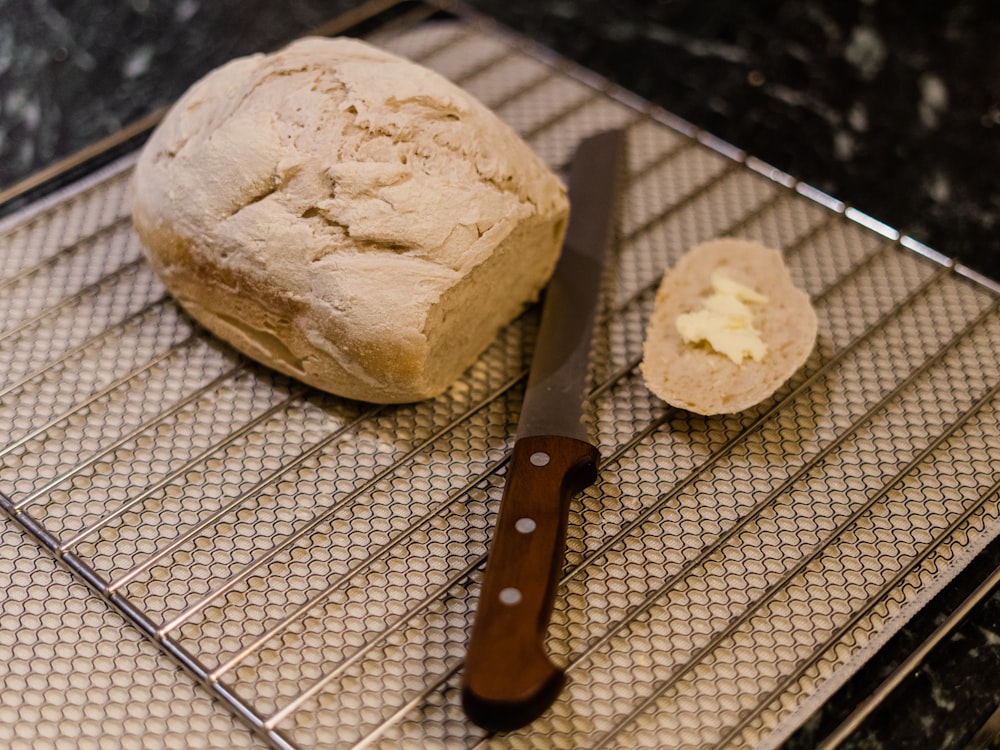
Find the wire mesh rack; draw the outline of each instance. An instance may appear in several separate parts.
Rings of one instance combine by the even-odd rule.
[[[441,72],[483,100],[518,131],[550,166],[562,170],[579,139],[606,127],[627,127],[629,172],[616,252],[604,289],[604,321],[596,335],[587,419],[604,457],[599,481],[574,502],[548,650],[568,669],[568,685],[553,707],[528,728],[496,738],[464,720],[458,690],[463,656],[536,329],[533,309],[511,324],[458,382],[440,398],[401,406],[374,406],[324,395],[250,362],[199,328],[173,303],[145,261],[128,216],[132,153],[0,223],[0,354],[8,365],[0,377],[0,503],[11,517],[275,747],[698,747],[775,746],[1000,530],[1000,446],[997,285],[477,16],[441,17],[434,5],[409,4],[417,10],[363,27],[369,40]],[[693,243],[722,235],[751,237],[781,249],[798,285],[810,293],[819,316],[819,343],[805,366],[770,401],[739,415],[706,418],[667,408],[645,389],[636,369],[658,279]]]

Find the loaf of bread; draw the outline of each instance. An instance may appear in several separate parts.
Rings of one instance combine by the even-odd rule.
[[[660,284],[645,339],[641,367],[643,378],[652,392],[671,405],[703,415],[732,413],[744,410],[768,398],[802,366],[814,347],[817,333],[817,319],[808,296],[795,287],[780,253],[757,242],[729,238],[709,241],[693,248],[672,268],[666,272]]]
[[[254,55],[229,62],[193,85],[168,113],[143,149],[133,175],[133,222],[153,266],[174,298],[202,325],[254,359],[316,387],[349,398],[385,403],[404,402],[435,396],[452,384],[504,327],[538,296],[551,274],[560,251],[569,211],[565,187],[510,127],[465,91],[428,69],[355,39],[305,38],[271,55]]]

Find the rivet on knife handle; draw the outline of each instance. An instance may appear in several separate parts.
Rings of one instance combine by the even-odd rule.
[[[591,344],[604,265],[613,236],[619,181],[624,155],[625,133],[614,129],[586,138],[577,149],[569,175],[570,221],[560,259],[547,289],[513,451],[466,659],[463,702],[468,717],[490,730],[509,730],[530,722],[547,708],[559,693],[565,675],[545,654],[544,641],[561,571],[569,506],[572,497],[596,480],[598,455],[583,424],[583,404]]]
[[[595,481],[597,474],[598,451],[594,446],[569,436],[532,436],[515,441],[493,544],[480,594],[477,624],[468,649],[465,677],[464,706],[471,720],[489,729],[504,730],[527,724],[548,707],[563,685],[563,672],[546,655],[543,644],[562,563],[570,498]]]

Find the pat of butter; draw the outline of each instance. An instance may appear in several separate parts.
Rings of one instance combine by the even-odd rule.
[[[753,313],[750,305],[767,303],[768,298],[754,290],[725,276],[722,271],[716,270],[711,277],[713,293],[702,300],[702,309],[677,316],[676,328],[686,343],[696,345],[704,342],[713,350],[728,357],[733,363],[740,364],[747,357],[755,361],[762,361],[768,350],[759,333],[753,326]]]

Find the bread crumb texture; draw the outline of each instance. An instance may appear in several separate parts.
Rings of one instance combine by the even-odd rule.
[[[653,311],[646,331],[640,372],[651,391],[672,406],[705,415],[736,413],[766,400],[802,366],[815,346],[818,319],[807,294],[795,286],[779,252],[757,242],[732,238],[707,241],[691,249],[675,266],[666,272],[658,288]],[[724,329],[732,323],[732,333]]]
[[[537,296],[551,274],[562,243],[568,212],[566,189],[515,132],[476,99],[434,72],[356,39],[305,38],[271,55],[255,55],[231,61],[193,85],[170,111],[142,150],[133,179],[133,223],[152,263],[173,296],[203,325],[257,360],[334,394],[376,402],[410,401],[441,394],[476,358],[503,327]]]

